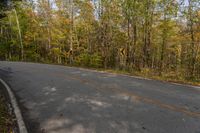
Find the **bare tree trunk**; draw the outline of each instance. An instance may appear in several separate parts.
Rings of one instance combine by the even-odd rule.
[[[136,62],[135,55],[136,48],[137,42],[137,15],[139,14],[135,13],[137,12],[136,8],[136,4],[137,0],[134,0],[134,12],[135,14],[134,15],[133,30],[133,40],[132,55],[132,62],[134,65],[134,67]]]
[[[17,13],[15,8],[14,7],[14,11],[16,19],[16,20],[18,31],[20,42],[20,47],[21,57],[21,61],[25,60],[24,59],[24,49],[22,39],[21,31],[18,17]]]
[[[73,0],[70,0],[71,10],[71,21],[70,34],[70,64],[74,63],[73,62],[73,32],[74,20],[74,16],[73,7],[74,9],[73,4]]]
[[[126,57],[125,64],[126,66],[124,67],[128,68],[130,64],[130,54],[129,51],[130,53],[130,48],[132,41],[131,43],[132,40],[130,34],[130,26],[131,22],[130,24],[130,18],[128,18],[127,23],[127,28],[128,38],[128,42],[126,44]]]
[[[190,66],[189,65],[191,76],[194,76],[195,69],[195,65],[196,59],[195,54],[196,50],[195,52],[195,46],[194,31],[193,27],[194,23],[193,21],[192,6],[192,2],[193,1],[189,0],[189,26],[190,32],[191,46],[191,60],[189,64]]]
[[[150,59],[150,54],[151,38],[151,20],[152,22],[151,18],[152,20],[151,7],[152,9],[151,4],[152,4],[150,0],[146,0],[145,18],[144,29],[144,45],[143,49],[144,55],[144,60],[143,67],[147,67],[151,66],[149,65],[150,61],[149,63]]]
[[[164,65],[164,59],[166,44],[166,36],[167,32],[166,34],[167,30],[164,26],[162,33],[162,41],[161,50],[160,65],[160,73],[158,74],[162,75],[162,73]],[[164,25],[166,25],[167,18],[166,17],[166,12],[165,14],[166,10],[164,10]]]
[[[12,24],[10,16],[8,16],[10,28],[10,39],[12,40],[13,39],[12,35],[11,31],[12,32],[11,30]],[[13,59],[12,58],[11,46],[9,44],[9,60]]]

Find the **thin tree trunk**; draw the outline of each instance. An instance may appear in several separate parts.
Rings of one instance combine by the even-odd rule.
[[[8,16],[10,28],[10,39],[13,40],[11,28],[12,26],[12,24],[10,16]],[[11,46],[9,44],[9,60],[13,59],[12,58]]]
[[[196,50],[195,52],[195,45],[194,32],[193,25],[194,25],[192,13],[192,3],[191,2],[193,1],[189,0],[189,24],[190,32],[191,46],[191,57],[190,66],[191,76],[194,76],[195,66],[196,59],[195,54]]]
[[[73,62],[73,32],[74,20],[74,16],[73,7],[74,9],[73,4],[73,0],[70,0],[71,10],[71,21],[70,34],[70,64],[74,63]]]
[[[16,19],[16,20],[18,31],[20,42],[20,47],[21,57],[21,61],[25,60],[24,59],[24,49],[22,40],[22,36],[20,26],[18,17],[16,9],[14,7],[14,11]]]
[[[165,53],[166,41],[166,34],[167,30],[164,26],[162,33],[163,31],[162,36],[162,40],[161,51],[160,64],[160,75],[161,75],[163,70],[164,64],[164,57]],[[165,25],[167,20],[165,10],[164,13],[164,25]]]

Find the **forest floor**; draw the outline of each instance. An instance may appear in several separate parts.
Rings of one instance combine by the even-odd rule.
[[[0,133],[17,133],[17,129],[15,115],[13,113],[11,106],[5,96],[2,90],[2,88],[0,88]]]

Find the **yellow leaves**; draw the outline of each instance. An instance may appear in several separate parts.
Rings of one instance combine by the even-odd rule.
[[[59,48],[52,48],[51,51],[53,54],[57,55],[61,53]]]
[[[71,22],[71,20],[69,19],[67,19],[63,17],[62,21],[63,19],[63,24],[70,24]]]

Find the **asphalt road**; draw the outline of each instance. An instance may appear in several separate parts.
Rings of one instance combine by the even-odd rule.
[[[14,92],[17,98],[23,113],[24,118],[28,129],[31,133],[38,133],[42,132],[47,133],[200,133],[200,88],[196,87],[179,85],[152,80],[147,80],[128,76],[106,73],[92,71],[84,69],[66,67],[64,66],[49,65],[29,63],[22,63],[0,62],[0,78],[7,82]]]

